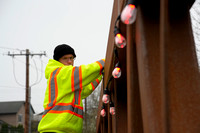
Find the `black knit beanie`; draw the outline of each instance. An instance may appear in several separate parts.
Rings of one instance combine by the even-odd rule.
[[[54,53],[53,58],[58,61],[61,57],[67,54],[72,54],[74,57],[75,59],[76,55],[73,48],[66,44],[62,44],[55,47],[57,48],[54,49]]]

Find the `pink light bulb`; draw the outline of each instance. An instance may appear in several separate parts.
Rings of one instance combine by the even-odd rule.
[[[119,67],[115,67],[115,68],[112,73],[113,77],[115,78],[119,78],[121,75],[121,69]]]
[[[107,94],[103,94],[102,100],[104,104],[105,102],[105,104],[109,103],[110,99],[109,95]]]
[[[135,22],[136,18],[137,10],[136,6],[132,4],[127,4],[129,5],[126,5],[121,14],[121,21],[126,24],[131,24]]]
[[[105,109],[102,109],[100,113],[101,116],[104,117],[106,116],[106,112]]]
[[[115,115],[115,107],[110,107],[110,113],[111,115]]]
[[[117,35],[116,33],[115,39],[115,43],[118,48],[124,48],[126,45],[126,41],[124,37],[119,33]]]

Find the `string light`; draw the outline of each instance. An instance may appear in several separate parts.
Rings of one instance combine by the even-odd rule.
[[[115,115],[115,110],[114,103],[112,102],[110,102],[110,113],[111,115]]]
[[[126,45],[126,41],[125,37],[121,34],[120,29],[115,26],[114,31],[115,39],[115,43],[118,48],[124,48]]]
[[[120,65],[120,63],[118,62],[115,67],[113,71],[112,72],[112,76],[115,78],[119,78],[121,75],[121,68],[119,67]]]
[[[130,24],[134,23],[136,19],[137,9],[136,7],[137,5],[135,0],[128,0],[127,4],[123,10],[121,14],[121,21],[126,24]]]
[[[105,90],[103,91],[103,95],[102,99],[103,103],[106,103],[104,104],[109,103],[110,99],[110,94],[109,96],[110,93],[108,89],[108,86],[112,79],[113,79],[112,75],[107,83]]]
[[[108,102],[109,104],[110,99],[109,92],[107,88],[106,88],[103,93],[103,95],[102,99],[103,103],[107,104]]]
[[[101,110],[100,115],[103,117],[107,116],[106,115],[105,106],[103,104]]]
[[[114,39],[115,43],[118,48],[124,48],[126,45],[126,40],[124,36],[122,35],[120,30],[116,25],[117,22],[121,19],[122,22],[126,24],[131,24],[135,22],[137,13],[137,7],[136,0],[128,0],[128,1],[125,7],[122,12],[117,18],[115,22],[114,33],[115,38]],[[103,92],[102,102],[106,104],[110,102],[110,110],[109,111],[111,115],[115,115],[116,112],[115,111],[114,103],[111,101],[110,101],[110,97],[109,92],[107,87],[110,82],[112,78],[119,78],[121,75],[121,70],[118,55],[117,49],[115,47],[115,52],[114,50],[115,55],[118,60],[118,62],[115,66],[114,70],[112,71],[112,75],[107,84],[106,88]],[[104,105],[103,104],[100,114],[103,117],[107,116],[106,115],[106,113]]]
[[[115,78],[119,78],[121,75],[121,69],[119,67],[115,67],[115,68],[112,73],[113,77]]]

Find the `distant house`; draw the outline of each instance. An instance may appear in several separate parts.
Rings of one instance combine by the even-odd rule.
[[[3,121],[10,125],[14,126],[23,125],[24,128],[25,124],[25,102],[23,101],[10,101],[12,102],[8,101],[10,102],[0,102],[0,121]],[[30,108],[30,113],[32,119],[33,115],[35,112],[32,106]]]

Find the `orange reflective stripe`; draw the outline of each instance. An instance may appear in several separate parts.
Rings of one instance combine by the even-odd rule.
[[[73,93],[75,89],[74,88],[74,75],[75,67],[73,67],[72,72],[71,81],[71,85],[72,91]]]
[[[82,84],[82,70],[80,65],[79,70],[79,84],[80,88],[78,98],[78,104],[79,106],[81,102],[81,98]]]
[[[73,93],[75,91],[75,88],[74,88],[74,71],[75,71],[75,67],[73,67],[73,69],[72,69],[72,76],[71,76],[71,88]],[[72,103],[74,103],[75,102],[75,96],[73,97],[73,100]],[[74,94],[75,95],[75,94]]]
[[[49,80],[49,104],[48,102],[47,107],[53,107],[51,106],[55,105],[56,101],[57,101],[58,89],[57,80],[57,76],[59,72],[62,67],[60,68],[56,68],[51,74]]]
[[[93,83],[91,83],[93,91],[94,89],[95,91],[95,88]]]
[[[76,106],[72,103],[58,103],[55,105],[65,106],[72,105],[74,107]]]
[[[80,85],[79,71],[79,67],[74,67],[73,76],[74,74],[72,81],[73,79],[74,84],[73,85],[74,90],[73,88],[74,92],[74,96],[73,101],[74,104],[78,104],[78,100]]]
[[[83,107],[76,105],[75,104],[75,108],[77,108],[83,110]]]
[[[82,89],[82,70],[80,65],[79,70],[79,79],[80,89]]]
[[[96,61],[96,62],[100,67],[101,70],[103,67],[100,62]]]
[[[101,70],[103,69],[105,62],[105,60],[103,59],[95,62],[100,66],[100,76],[101,74]]]
[[[53,106],[49,107],[48,106],[44,109],[46,110],[49,110],[55,106],[54,104]]]
[[[75,113],[73,114],[80,118],[83,118],[83,115],[82,115]]]
[[[56,111],[52,110],[48,112],[50,113],[54,113],[58,114],[63,113],[69,113],[78,117],[83,118],[83,116],[79,114],[75,113],[74,112],[69,110],[61,111]],[[44,116],[43,115],[43,117],[44,117]]]
[[[46,107],[45,110],[48,110],[56,106],[56,105],[65,106],[71,105],[71,106],[75,107],[74,103],[58,103],[56,104],[51,107]],[[77,107],[77,106],[76,105],[76,107]]]
[[[55,105],[57,100],[58,94],[58,87],[57,80],[57,76],[60,71],[62,67],[61,68],[60,67],[56,73],[54,80],[55,84],[55,98],[53,104]]]
[[[96,82],[99,84],[100,83],[98,78],[97,80],[96,78]]]
[[[50,76],[49,85],[49,104],[51,101],[51,80],[53,73],[53,71]],[[47,104],[47,106],[48,106],[48,105]]]
[[[79,67],[73,67],[72,76],[71,78],[72,82],[72,90],[74,93],[73,103],[76,104],[80,105],[81,101],[81,97],[82,83],[82,71],[81,66]]]
[[[43,117],[48,113],[58,113],[56,114],[61,113],[68,113],[78,116],[78,117],[83,118],[83,107],[76,105],[75,105],[72,103],[58,103],[58,104],[54,106],[55,107],[49,109],[45,109],[45,110],[42,117]]]
[[[55,110],[51,110],[47,113],[58,113],[56,114],[63,113],[69,113],[73,114],[74,112],[69,110],[61,111]]]
[[[91,82],[92,87],[93,91],[98,85],[100,83],[98,79],[94,80],[96,81]]]

